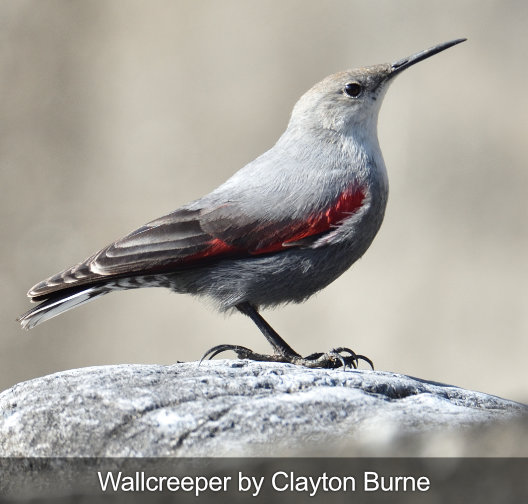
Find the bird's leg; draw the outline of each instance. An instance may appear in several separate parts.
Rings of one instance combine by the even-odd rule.
[[[360,360],[366,361],[374,370],[373,361],[362,355],[358,355],[349,348],[341,347],[325,353],[318,353],[310,355],[304,358],[292,349],[284,340],[267,322],[258,312],[256,308],[247,301],[236,306],[239,311],[252,319],[275,350],[273,355],[260,354],[255,352],[248,348],[242,346],[225,344],[216,346],[208,350],[204,355],[201,360],[207,357],[211,359],[218,354],[225,351],[230,350],[235,352],[239,358],[257,361],[285,362],[312,368],[337,368],[342,367],[346,369],[347,365],[356,369]],[[342,351],[347,353],[350,355],[342,355]]]
[[[254,306],[247,302],[245,302],[235,306],[239,311],[251,318],[274,349],[277,354],[287,357],[302,357],[297,353],[295,352],[275,330],[271,327]]]

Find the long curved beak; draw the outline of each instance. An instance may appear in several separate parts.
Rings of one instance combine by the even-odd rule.
[[[467,40],[465,37],[451,41],[442,43],[405,58],[399,60],[391,64],[390,78],[394,76],[418,62],[419,62],[430,57],[451,47]]]

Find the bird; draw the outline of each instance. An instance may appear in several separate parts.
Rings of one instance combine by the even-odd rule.
[[[367,251],[382,224],[388,197],[388,178],[377,135],[378,114],[387,89],[396,76],[413,65],[466,40],[462,38],[439,44],[395,62],[363,67],[332,74],[313,86],[295,104],[286,129],[274,146],[238,171],[210,193],[144,225],[100,250],[83,261],[36,284],[27,292],[31,301],[39,304],[16,319],[27,330],[70,309],[115,291],[148,287],[164,287],[176,292],[211,298],[219,310],[225,312],[239,311],[254,322],[274,349],[272,354],[261,354],[241,345],[227,344],[217,345],[206,352],[202,359],[231,349],[240,358],[262,361],[284,362],[314,368],[356,367],[361,359],[373,367],[372,361],[345,346],[302,357],[270,326],[260,313],[261,309],[291,303],[303,302],[338,278]]]

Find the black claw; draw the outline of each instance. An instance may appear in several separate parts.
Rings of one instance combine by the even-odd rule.
[[[326,353],[315,353],[303,358],[294,352],[292,354],[279,352],[272,355],[259,354],[246,347],[238,345],[222,344],[211,348],[200,358],[199,365],[206,358],[211,359],[222,352],[229,351],[234,351],[239,359],[247,359],[255,361],[283,362],[313,368],[335,369],[341,367],[346,370],[347,366],[357,370],[360,359],[367,362],[373,370],[374,368],[372,361],[368,358],[362,355],[357,354],[351,349],[344,347],[338,347]],[[350,355],[342,355],[343,351]]]
[[[347,362],[346,362],[344,357],[337,351],[335,350],[331,350],[328,354],[334,357],[338,360],[339,360],[344,370],[345,369],[346,371]]]
[[[362,360],[362,361],[366,362],[370,366],[373,371],[374,369],[374,365],[372,360],[367,357],[363,355],[357,354],[356,357],[356,361]]]
[[[354,351],[347,347],[339,347],[334,349],[331,351],[338,352],[347,352],[351,355],[349,356],[355,357],[356,355],[356,353]]]
[[[357,358],[356,353],[352,350],[348,348],[344,347],[337,347],[339,348],[332,349],[330,353],[339,356],[341,361],[343,364],[343,369],[346,370],[347,365],[350,365],[352,369],[357,369]],[[351,355],[346,358],[341,356],[341,352],[347,352]]]
[[[359,363],[360,360],[364,361],[369,364],[369,365],[373,371],[374,370],[374,366],[372,360],[367,357],[363,355],[357,354],[352,350],[350,348],[344,347],[339,347],[333,350],[333,352],[338,352],[336,353],[344,352],[348,352],[354,363],[353,365],[355,369]]]
[[[240,359],[242,354],[247,353],[252,353],[252,351],[248,348],[236,345],[222,344],[211,348],[205,352],[201,359],[200,358],[199,364],[201,364],[204,359],[208,357],[208,360],[210,360],[220,353],[231,350],[235,352]]]

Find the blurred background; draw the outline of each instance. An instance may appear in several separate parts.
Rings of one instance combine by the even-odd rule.
[[[391,192],[384,225],[367,254],[336,282],[306,303],[264,312],[264,316],[297,351],[306,354],[345,344],[373,358],[377,368],[452,384],[528,402],[528,267],[528,69],[528,3],[523,1],[415,1],[289,0],[269,2],[238,0],[213,1],[5,0],[0,3],[0,188],[1,192],[0,349],[0,390],[30,378],[70,368],[113,363],[168,363],[199,358],[206,349],[219,343],[238,343],[266,353],[270,347],[252,322],[240,315],[222,316],[202,301],[156,288],[114,294],[61,315],[29,332],[22,331],[14,318],[31,307],[24,294],[34,283],[73,264],[144,223],[206,193],[273,144],[284,129],[296,98],[326,75],[347,68],[393,61],[451,38],[466,37],[470,40],[413,67],[398,77],[387,94],[380,116],[379,136],[389,174]]]

